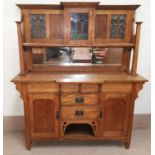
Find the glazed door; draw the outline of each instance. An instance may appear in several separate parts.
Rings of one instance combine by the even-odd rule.
[[[129,114],[128,115],[129,107],[129,98],[127,94],[119,93],[109,93],[107,94],[101,95],[101,99],[100,124],[100,135],[105,137],[118,136],[125,136],[127,133],[128,124],[128,120]]]
[[[29,97],[30,118],[31,132],[31,137],[35,139],[54,138],[59,136],[59,128],[57,114],[59,109],[58,108],[58,97],[57,95],[49,94],[50,93],[44,94],[40,94],[34,93],[36,94],[30,94]]]
[[[101,45],[104,43],[119,43],[119,42],[123,43],[132,42],[133,30],[134,13],[133,11],[115,10],[110,11],[104,10],[96,10],[94,14],[94,25],[93,40],[93,44],[96,45]]]
[[[74,45],[90,45],[91,43],[91,39],[92,21],[92,9],[86,9],[88,8],[83,9],[75,8],[74,9],[70,9],[66,10],[66,15],[67,35],[67,44]]]

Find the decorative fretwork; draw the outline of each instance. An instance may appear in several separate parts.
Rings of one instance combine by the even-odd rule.
[[[46,34],[45,18],[45,15],[41,14],[34,14],[30,16],[31,30],[31,37],[34,38],[45,38]]]
[[[125,35],[125,31],[126,19],[126,15],[112,15],[111,24],[111,38],[122,38],[123,39]]]

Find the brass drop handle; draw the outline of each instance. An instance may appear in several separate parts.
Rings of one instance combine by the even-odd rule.
[[[84,102],[84,98],[80,96],[77,96],[75,99],[75,103],[79,104],[83,104]]]
[[[83,116],[84,115],[84,111],[82,110],[76,110],[75,113],[76,116]]]

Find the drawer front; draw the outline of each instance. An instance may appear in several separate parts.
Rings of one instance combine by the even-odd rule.
[[[76,119],[80,119],[78,118],[83,119],[83,118],[86,119],[93,119],[97,118],[97,106],[86,107],[80,106],[62,106],[61,109],[61,117],[63,118]]]
[[[29,83],[28,86],[28,92],[35,92],[33,93],[37,92],[41,92],[45,93],[52,92],[58,92],[59,90],[58,84],[54,83]]]
[[[96,105],[98,102],[98,95],[96,94],[63,94],[61,97],[61,104],[64,105]]]
[[[94,93],[99,91],[99,86],[95,84],[82,84],[81,87],[81,92],[85,92],[92,93],[90,92]]]
[[[103,84],[101,88],[101,92],[108,92],[106,93],[113,92],[120,92],[129,93],[130,92],[132,88],[132,84],[128,84],[116,83],[105,83],[107,84]]]
[[[61,84],[61,92],[78,92],[79,90],[79,85],[77,84]]]

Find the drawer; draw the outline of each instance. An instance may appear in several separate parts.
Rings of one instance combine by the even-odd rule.
[[[94,84],[82,84],[81,87],[81,92],[89,92],[87,93],[93,92],[91,93],[95,92],[93,93],[98,92],[99,88],[98,89],[98,85]]]
[[[40,92],[44,93],[53,92],[58,92],[59,90],[58,84],[54,83],[29,83],[28,86],[28,92]]]
[[[63,94],[61,97],[61,105],[96,105],[98,102],[98,95],[96,94]]]
[[[61,92],[78,92],[79,90],[79,85],[77,84],[61,84]]]
[[[120,92],[129,93],[130,92],[132,88],[132,84],[120,83],[105,83],[107,84],[103,84],[101,88],[101,92],[108,92],[106,93],[113,92]]]
[[[97,118],[97,106],[86,107],[85,105],[85,107],[81,106],[62,106],[61,109],[61,117],[64,118],[76,119],[77,117],[77,119],[81,118],[88,119],[93,119]]]

